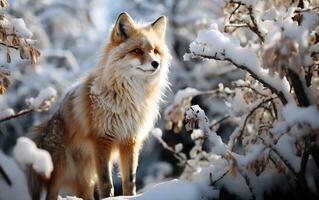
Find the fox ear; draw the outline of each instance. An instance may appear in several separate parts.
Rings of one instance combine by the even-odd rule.
[[[160,38],[164,39],[165,35],[166,29],[167,20],[165,16],[162,16],[160,17],[151,24],[152,29],[158,34]]]
[[[136,30],[134,21],[133,20],[129,15],[128,13],[124,12],[122,12],[118,17],[112,31],[112,40],[115,42],[120,42],[124,41],[130,37],[135,30]]]

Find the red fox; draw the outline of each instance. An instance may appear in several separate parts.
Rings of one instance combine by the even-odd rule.
[[[54,169],[49,180],[44,180],[36,176],[32,170],[28,170],[28,178],[32,199],[40,199],[42,185],[47,190],[46,200],[56,200],[61,187],[66,188],[75,195],[86,200],[94,200],[94,187],[97,186],[100,198],[114,195],[111,173],[115,153],[119,153],[119,158],[123,195],[134,195],[136,191],[135,181],[138,162],[138,156],[144,140],[156,121],[159,111],[159,104],[168,85],[167,75],[169,68],[170,53],[165,43],[166,19],[163,15],[149,25],[142,25],[135,22],[127,13],[123,12],[119,15],[111,32],[109,40],[102,52],[102,55],[97,67],[91,71],[84,77],[83,81],[68,92],[57,110],[49,120],[34,129],[30,136],[40,148],[47,150],[52,158]]]

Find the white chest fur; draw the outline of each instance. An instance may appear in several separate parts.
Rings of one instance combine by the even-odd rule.
[[[138,102],[134,101],[134,98],[129,95],[130,99],[124,95],[123,99],[115,99],[121,97],[114,97],[113,99],[104,95],[99,95],[96,90],[96,88],[92,87],[91,92],[90,98],[92,102],[92,107],[93,113],[92,113],[94,125],[97,130],[99,135],[104,136],[108,136],[113,138],[117,140],[123,140],[137,136],[144,138],[153,126],[157,116],[159,108],[158,103],[159,99],[144,99]],[[113,94],[109,95],[112,96]]]

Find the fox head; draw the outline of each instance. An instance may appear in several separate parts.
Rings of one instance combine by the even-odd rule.
[[[166,73],[168,69],[169,52],[165,42],[166,23],[167,23],[166,17],[162,16],[155,20],[152,24],[142,25],[136,23],[125,11],[119,15],[111,32],[109,42],[105,50],[103,67],[107,67],[107,73],[118,78],[126,78],[135,79],[133,78],[142,79],[150,79],[162,73]]]

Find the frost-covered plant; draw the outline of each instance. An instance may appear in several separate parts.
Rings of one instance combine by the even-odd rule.
[[[7,63],[11,63],[11,49],[19,50],[21,60],[22,59],[29,59],[31,64],[35,64],[38,60],[40,55],[39,51],[33,46],[34,40],[31,39],[33,33],[28,29],[27,29],[23,19],[19,19],[7,16],[0,12],[0,46],[4,46],[6,49],[7,59]],[[49,178],[53,167],[50,155],[46,151],[37,149],[34,143],[30,140],[26,138],[19,138],[18,142],[13,151],[14,157],[23,165],[28,165],[32,166],[34,170],[43,175],[44,177]],[[13,109],[7,108],[0,111],[0,123],[4,122],[9,120],[34,111],[40,112],[48,110],[56,97],[56,90],[50,87],[41,91],[37,97],[27,99],[28,108],[22,110],[16,113]],[[13,188],[17,187],[15,181],[20,178],[15,177],[12,181],[13,174],[6,172],[9,170],[8,163],[3,163],[8,161],[5,155],[2,155],[0,162],[0,173],[8,185],[13,186]],[[12,73],[7,69],[0,67],[0,95],[2,95],[10,85],[9,75]],[[0,0],[0,7],[2,8],[9,5],[6,0]],[[2,195],[1,198],[5,198]],[[1,150],[0,154],[2,154]]]
[[[15,49],[19,51],[21,59],[29,59],[31,64],[35,64],[39,60],[40,52],[32,45],[36,42],[30,38],[34,35],[26,26],[24,20],[21,18],[17,18],[9,17],[1,12],[0,13],[0,45],[6,47],[7,51],[7,62],[11,64],[12,56],[11,49]],[[16,117],[29,113],[33,111],[41,111],[48,110],[51,104],[55,100],[56,94],[56,90],[50,87],[48,89],[42,90],[36,98],[30,98],[26,100],[29,108],[21,110],[16,114],[13,109],[9,108],[4,109],[4,111],[0,112],[0,123]],[[9,70],[1,67],[0,70],[0,94],[3,94],[10,84],[9,76],[11,74]],[[0,4],[1,8],[8,6],[8,2],[4,0]]]
[[[82,71],[95,64],[94,54],[102,43],[100,40],[105,39],[98,35],[98,31],[93,16],[98,15],[103,19],[100,12],[99,7],[95,5],[96,1],[84,2],[79,0],[75,3],[74,1],[49,1],[27,0],[10,1],[10,5],[4,11],[7,17],[12,20],[16,15],[22,23],[22,18],[26,22],[28,31],[32,37],[31,48],[35,45],[41,54],[37,63],[32,64],[28,61],[19,58],[19,51],[12,49],[11,63],[4,65],[0,74],[0,83],[2,77],[6,77],[3,82],[3,86],[8,86],[11,81],[10,88],[6,91],[6,95],[0,96],[0,110],[3,111],[3,116],[7,116],[13,110],[17,113],[23,114],[31,110],[28,99],[35,96],[44,88],[54,87],[59,94],[63,94],[79,75],[80,71],[80,67],[78,63],[81,62]],[[0,142],[0,146],[7,150],[14,144],[6,141],[14,141],[16,137],[24,135],[32,125],[40,121],[44,114],[37,112],[29,113],[28,117],[19,117],[18,119],[8,121],[2,125],[1,132],[4,136]],[[6,47],[1,45],[3,50],[0,59],[5,63],[6,51]],[[102,23],[106,33],[107,23]],[[31,109],[34,110],[42,110],[40,109]]]
[[[196,40],[190,44],[190,52],[183,57],[187,60],[195,58],[208,60],[225,61],[246,72],[244,80],[235,81],[232,88],[220,86],[218,90],[220,94],[224,94],[225,103],[229,108],[229,116],[238,124],[225,143],[215,132],[209,120],[202,109],[197,106],[190,106],[194,93],[182,97],[186,101],[175,101],[166,111],[166,124],[177,124],[179,130],[183,121],[186,121],[186,127],[196,132],[200,131],[212,146],[212,150],[208,154],[215,158],[207,162],[202,162],[200,158],[196,163],[197,170],[191,170],[186,166],[183,176],[194,181],[200,179],[215,188],[232,194],[243,199],[263,199],[269,196],[281,195],[298,199],[303,196],[309,199],[316,199],[319,195],[319,137],[318,70],[319,24],[318,3],[314,1],[231,1],[222,2],[225,14],[223,22],[212,24],[210,28],[199,32]],[[195,157],[201,158],[201,153]]]
[[[2,9],[10,4],[8,4],[7,0],[1,0],[0,5],[0,45],[6,48],[6,59],[8,63],[11,63],[12,58],[12,49],[18,50],[20,54],[20,59],[26,59],[30,60],[31,64],[35,64],[38,60],[40,55],[39,51],[33,46],[34,42],[31,38],[33,33],[28,29],[27,29],[23,19],[10,17],[2,13]],[[1,67],[0,70],[0,94],[3,94],[9,86],[10,82],[8,77],[10,76],[9,71]]]

